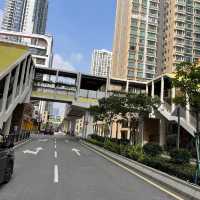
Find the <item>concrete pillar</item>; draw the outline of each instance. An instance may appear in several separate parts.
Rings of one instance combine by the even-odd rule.
[[[74,135],[75,134],[76,120],[75,119],[71,119],[70,122],[70,127],[69,125],[70,130],[68,131],[70,131],[70,135]]]
[[[172,100],[175,98],[176,94],[176,88],[174,87],[170,90],[173,90],[171,92],[172,98],[171,96]],[[176,106],[174,102],[172,102],[172,113],[174,111]]]
[[[32,58],[30,57],[29,56],[28,61],[26,73],[25,77],[26,75],[25,84],[26,88],[28,86],[28,82],[30,75],[29,77],[29,72],[31,65]]]
[[[79,73],[77,74],[76,87],[77,87],[76,94],[76,98],[78,98],[80,94],[81,82],[81,73]]]
[[[109,89],[110,91],[110,73],[107,78],[106,85],[106,96],[107,98],[109,94],[108,93]]]
[[[190,105],[191,104],[187,103],[186,108],[186,120],[189,124],[190,122]]]
[[[31,69],[29,83],[30,87],[31,86],[34,76],[34,68],[32,64]]]
[[[147,96],[149,91],[148,84],[146,84],[146,85],[146,94]]]
[[[153,99],[155,95],[155,91],[154,84],[155,84],[153,80],[152,82],[152,86],[151,95]]]
[[[2,131],[3,135],[9,135],[10,131],[10,129],[12,118],[12,114],[4,124],[3,129]]]
[[[161,80],[161,85],[160,98],[161,103],[165,102],[164,101],[164,78],[162,75]]]
[[[160,128],[159,133],[159,142],[160,146],[164,146],[166,143],[166,123],[165,119],[161,117],[160,122],[159,130]]]
[[[6,109],[7,100],[8,94],[9,84],[10,86],[11,71],[8,76],[6,78],[4,89],[3,99],[2,106],[2,113],[4,113]]]
[[[24,78],[26,65],[28,61],[28,59],[27,57],[23,64],[21,76],[20,86],[20,90],[19,95],[23,93],[24,92],[23,87],[23,80]]]
[[[129,81],[127,79],[126,86],[126,93],[130,92],[129,91]]]
[[[15,77],[13,88],[12,95],[11,105],[13,103],[16,95],[17,84],[19,76],[20,63],[17,67]]]
[[[94,133],[93,126],[93,116],[89,114],[91,113],[88,111],[85,112],[84,123],[84,138],[87,138],[89,134],[93,134]]]

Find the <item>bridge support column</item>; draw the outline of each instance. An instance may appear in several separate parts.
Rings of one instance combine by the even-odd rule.
[[[81,83],[81,73],[78,73],[76,83],[77,90],[76,93],[76,98],[78,98],[80,93]]]
[[[5,135],[9,135],[10,131],[11,124],[12,118],[12,114],[8,119],[3,125],[2,134]]]
[[[91,112],[87,111],[85,112],[84,121],[84,126],[83,131],[84,129],[83,134],[84,132],[83,138],[87,139],[85,138],[87,138],[89,134],[93,134],[94,133],[93,124],[93,116],[89,113]]]
[[[15,73],[15,80],[14,81],[12,95],[12,99],[11,101],[13,104],[15,97],[16,99],[15,95],[16,97],[17,84],[19,76],[19,72],[20,66],[19,64],[18,66]]]
[[[173,87],[171,92],[172,96],[172,99],[174,99],[176,95],[176,91],[175,87]],[[174,102],[172,102],[172,113],[174,111],[176,106]]]
[[[164,146],[166,143],[166,120],[162,117],[161,116],[159,128],[160,129],[159,132],[159,142],[160,146]]]
[[[129,90],[129,81],[127,79],[126,86],[126,91],[128,94]]]
[[[8,91],[10,83],[11,74],[10,72],[6,79],[4,89],[3,99],[2,106],[2,113],[4,113],[6,109],[7,100],[8,96]]]
[[[152,88],[151,93],[151,97],[154,98],[155,94],[155,88],[154,85],[155,87],[154,83],[155,84],[153,80],[152,82]]]

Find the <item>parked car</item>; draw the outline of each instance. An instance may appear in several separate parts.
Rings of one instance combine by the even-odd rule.
[[[8,183],[10,180],[12,176],[14,167],[14,148],[13,150],[14,142],[14,136],[10,136],[11,135],[7,136],[0,136],[0,183]]]

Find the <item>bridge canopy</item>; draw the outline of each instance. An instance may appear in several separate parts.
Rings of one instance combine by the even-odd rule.
[[[4,42],[0,42],[0,74],[9,69],[12,65],[13,64],[17,62],[17,60],[18,60],[22,57],[27,53],[28,53],[28,48],[24,46],[15,44],[8,43]]]

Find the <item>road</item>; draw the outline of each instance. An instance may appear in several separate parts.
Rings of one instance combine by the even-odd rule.
[[[12,179],[8,184],[0,186],[0,200],[175,200],[175,198],[133,175],[121,168],[110,162],[93,152],[82,146],[76,141],[65,136],[36,136],[38,137],[33,137],[32,142],[26,144],[16,149],[16,158],[14,175]]]

